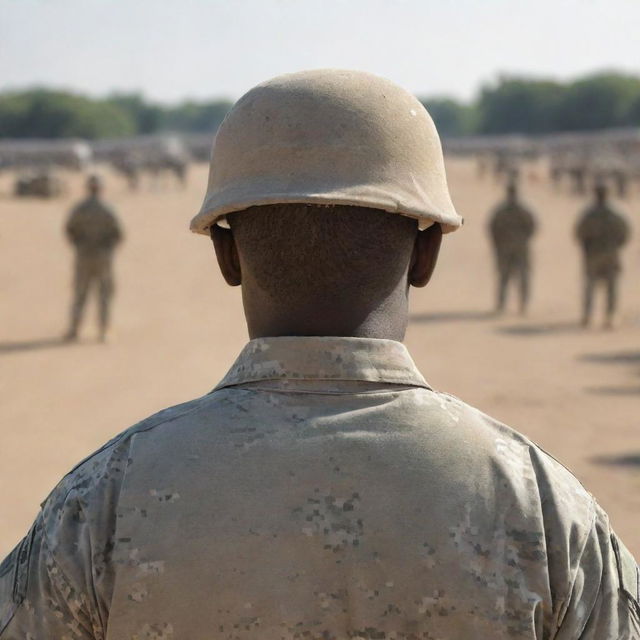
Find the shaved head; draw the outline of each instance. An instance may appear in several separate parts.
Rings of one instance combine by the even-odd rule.
[[[235,238],[244,271],[248,271],[259,287],[273,299],[286,304],[304,304],[315,301],[337,302],[342,299],[358,300],[384,295],[397,286],[398,281],[406,277],[418,228],[417,220],[379,210],[350,206],[322,206],[302,204],[282,204],[256,207],[229,215],[229,223]]]
[[[250,336],[309,335],[365,336],[402,340],[408,321],[408,295],[410,285],[421,287],[427,284],[435,267],[442,236],[440,225],[436,223],[421,232],[415,219],[375,209],[342,205],[289,204],[254,207],[228,215],[229,230],[214,224],[210,229],[219,267],[227,283],[233,286],[242,285],[243,304]]]

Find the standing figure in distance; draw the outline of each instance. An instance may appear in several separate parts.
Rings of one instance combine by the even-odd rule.
[[[64,338],[69,341],[76,341],[89,289],[94,285],[98,287],[99,305],[99,338],[101,342],[105,341],[109,324],[110,306],[114,290],[112,267],[112,260],[115,247],[122,241],[122,233],[118,220],[113,212],[100,199],[102,185],[98,176],[90,176],[87,182],[88,198],[79,203],[71,212],[65,228],[66,234],[76,252],[75,265],[74,290],[69,330]]]
[[[490,220],[489,229],[496,259],[498,278],[497,311],[503,313],[506,301],[506,291],[509,281],[516,277],[519,283],[520,305],[520,313],[525,314],[529,296],[530,263],[529,254],[529,242],[535,231],[536,225],[533,214],[519,201],[516,183],[512,181],[507,186],[506,200],[495,209]]]
[[[630,232],[628,223],[622,215],[614,210],[608,203],[608,191],[605,183],[597,183],[594,189],[595,202],[584,211],[575,228],[576,237],[582,248],[584,259],[584,287],[582,325],[588,326],[591,319],[595,286],[599,281],[606,285],[607,299],[605,327],[611,329],[617,306],[617,286],[619,274],[621,269],[619,255],[621,247],[627,242]]]

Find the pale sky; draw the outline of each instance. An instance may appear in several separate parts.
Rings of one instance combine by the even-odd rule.
[[[332,67],[363,69],[391,78],[419,96],[447,94],[466,99],[501,72],[548,76],[563,79],[606,67],[640,73],[640,0],[139,0],[0,0],[0,90],[38,85],[76,89],[99,97],[113,91],[142,91],[147,97],[167,102],[190,98],[228,97],[234,99],[259,82],[279,74],[307,68]]]

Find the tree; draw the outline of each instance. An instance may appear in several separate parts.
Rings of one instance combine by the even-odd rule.
[[[554,130],[558,106],[563,101],[564,88],[561,84],[548,80],[531,80],[523,78],[502,76],[495,86],[486,86],[482,89],[478,103],[479,117],[479,132],[489,134],[514,133],[546,133]]]
[[[211,101],[199,103],[192,101],[187,101],[175,107],[167,109],[165,123],[166,128],[174,131],[197,132],[212,132],[216,130],[233,104],[226,100]]]
[[[599,72],[568,83],[516,76],[501,76],[494,82],[483,87],[478,97],[470,103],[464,103],[449,97],[438,96],[421,99],[443,136],[460,136],[474,134],[536,134],[640,125],[640,76],[611,72]],[[136,93],[113,94],[108,99],[93,99],[70,92],[41,89],[0,93],[0,137],[50,138],[65,137],[99,138],[149,134],[165,131],[210,133],[216,130],[233,104],[225,99],[202,101],[186,101],[174,106],[167,106],[146,100],[143,95]]]
[[[140,94],[116,94],[109,97],[108,102],[116,106],[128,114],[134,123],[136,132],[140,134],[148,134],[156,132],[163,127],[165,117],[165,113],[163,108],[157,105],[146,102]]]
[[[466,105],[459,102],[454,99],[446,97],[431,97],[433,98],[422,99],[421,101],[432,117],[441,135],[446,136],[461,136],[470,134],[474,132],[477,125],[476,121],[477,113],[474,105]]]
[[[42,89],[34,89],[23,92],[16,92],[0,94],[0,137],[46,138],[75,137],[91,139],[102,137],[131,135],[135,130],[134,124],[127,114],[115,106],[103,101],[98,101],[67,92]]]
[[[638,119],[634,114],[635,105],[640,98],[640,78],[612,72],[603,72],[575,81],[568,86],[557,113],[556,127],[561,130],[589,130],[638,124]]]

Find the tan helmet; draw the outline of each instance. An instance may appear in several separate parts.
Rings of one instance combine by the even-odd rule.
[[[438,221],[445,232],[456,230],[463,223],[449,196],[440,141],[434,123],[424,107],[414,96],[390,81],[361,71],[327,69],[306,71],[280,76],[256,86],[238,100],[221,125],[213,144],[207,193],[200,211],[190,224],[193,232],[204,233],[226,214],[253,206],[282,203],[299,203],[356,205],[397,213],[418,219],[423,229]]]

